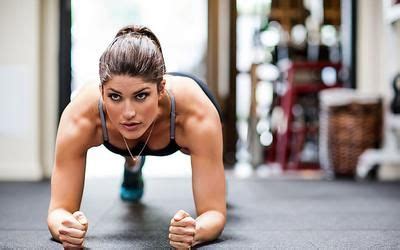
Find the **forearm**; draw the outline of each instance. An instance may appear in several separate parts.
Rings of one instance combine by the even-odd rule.
[[[196,226],[195,241],[193,245],[197,245],[198,244],[216,239],[222,232],[225,225],[226,220],[225,215],[218,211],[214,210],[210,210],[202,214],[196,218]]]
[[[59,209],[55,209],[49,212],[47,219],[47,222],[49,230],[52,236],[55,240],[60,241],[59,238],[59,229],[62,225],[61,223],[63,219],[63,218],[72,216],[72,214],[66,210],[61,208],[57,208]]]

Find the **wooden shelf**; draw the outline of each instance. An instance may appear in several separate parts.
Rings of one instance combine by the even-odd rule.
[[[299,127],[294,126],[293,106],[297,104],[302,95],[309,94],[317,94],[322,90],[330,88],[337,88],[342,87],[342,84],[338,82],[329,86],[324,84],[319,77],[310,76],[310,80],[302,78],[296,77],[296,73],[301,72],[301,75],[308,71],[312,74],[320,73],[325,67],[333,67],[337,72],[337,76],[342,64],[326,62],[293,62],[285,71],[287,86],[287,90],[285,94],[280,97],[280,104],[283,110],[285,117],[284,125],[285,129],[277,133],[277,153],[276,158],[283,170],[319,169],[319,162],[302,162],[300,155],[308,135],[317,136],[318,130],[318,126],[315,124],[306,123]]]

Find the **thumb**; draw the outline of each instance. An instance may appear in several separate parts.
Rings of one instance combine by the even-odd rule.
[[[79,223],[85,226],[87,226],[88,222],[86,217],[83,212],[79,211],[77,211],[73,213],[73,217],[77,220],[78,220]]]
[[[182,219],[190,216],[187,212],[183,210],[179,210],[174,216],[174,220],[177,221],[183,220]]]

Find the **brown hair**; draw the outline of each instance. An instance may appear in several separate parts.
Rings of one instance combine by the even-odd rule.
[[[102,85],[111,79],[113,75],[126,75],[134,77],[141,77],[143,81],[153,82],[158,84],[161,82],[166,71],[164,59],[159,41],[151,30],[143,26],[133,25],[129,25],[119,30],[113,41],[103,53],[99,61],[99,71],[100,81]]]

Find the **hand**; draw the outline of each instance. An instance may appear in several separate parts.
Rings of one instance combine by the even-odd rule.
[[[186,212],[180,209],[174,216],[171,220],[169,230],[169,237],[171,246],[177,248],[186,248],[184,249],[190,248],[193,244],[195,240],[196,225],[196,221]]]
[[[80,211],[75,211],[71,217],[66,218],[61,222],[62,226],[59,229],[59,239],[63,245],[64,248],[83,248],[84,240],[88,227],[88,222],[86,216]]]

